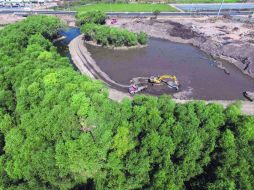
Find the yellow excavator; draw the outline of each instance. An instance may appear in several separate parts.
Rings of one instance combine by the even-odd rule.
[[[152,76],[149,78],[149,82],[155,84],[161,84],[162,82],[168,84],[166,85],[170,88],[173,88],[178,91],[179,89],[179,83],[176,77],[177,76],[171,75],[163,75],[161,76]]]

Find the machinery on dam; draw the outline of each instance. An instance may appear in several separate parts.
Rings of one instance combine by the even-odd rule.
[[[133,95],[146,89],[149,87],[149,84],[154,85],[166,85],[168,88],[173,89],[176,91],[178,91],[180,86],[179,82],[176,77],[177,76],[171,75],[164,75],[160,76],[142,77],[138,77],[134,78],[130,81],[131,85],[129,87],[129,92],[132,96]]]

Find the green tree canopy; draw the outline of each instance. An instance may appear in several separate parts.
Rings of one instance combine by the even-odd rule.
[[[204,189],[253,189],[254,169],[254,117],[242,115],[238,105],[233,105],[225,110],[221,105],[204,103],[199,101],[185,104],[177,104],[167,96],[154,97],[145,95],[135,96],[133,100],[126,99],[119,103],[109,100],[107,88],[100,81],[92,79],[75,71],[70,64],[68,59],[60,56],[50,41],[56,36],[59,28],[63,27],[60,21],[54,17],[42,16],[32,16],[21,22],[8,26],[0,31],[0,149],[0,189],[9,190],[57,190],[68,190],[84,184],[85,188],[102,190],[109,189],[177,189],[181,190]]]

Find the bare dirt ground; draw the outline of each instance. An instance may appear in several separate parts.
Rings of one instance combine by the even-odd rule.
[[[54,15],[57,17],[67,24],[67,25],[71,27],[75,27],[75,24],[76,20],[74,15]]]
[[[26,18],[26,17],[19,16],[12,14],[7,14],[3,15],[0,15],[0,27],[2,27],[9,24],[13,24],[14,23],[22,20]],[[74,15],[54,15],[59,18],[63,21],[63,22],[67,24],[68,26],[73,27],[75,26],[75,22],[76,20]]]
[[[4,25],[12,24],[19,21],[24,19],[24,17],[18,16],[11,14],[7,14],[5,15],[0,15],[0,28],[6,26]]]
[[[203,17],[199,18],[181,17],[170,17],[168,18],[160,18],[156,19],[144,18],[118,18],[117,22],[114,26],[128,29],[135,32],[144,31],[150,36],[170,40],[176,42],[192,44],[213,57],[228,61],[236,66],[244,73],[254,78],[254,24],[242,23],[225,18]]]

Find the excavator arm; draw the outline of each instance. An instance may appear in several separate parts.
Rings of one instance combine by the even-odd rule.
[[[161,84],[162,82],[166,84],[169,88],[173,88],[177,90],[178,92],[179,88],[179,83],[176,77],[177,76],[171,75],[161,75],[163,76],[153,77],[155,76],[150,77],[149,82],[153,83],[154,84]],[[167,79],[171,79],[172,80],[167,80]]]
[[[159,84],[164,80],[168,79],[172,79],[174,82],[178,82],[177,78],[175,77],[177,76],[171,75],[161,75],[163,76],[153,77],[153,75],[150,79],[150,82],[154,83]]]
[[[158,80],[161,81],[165,80],[166,79],[172,79],[173,81],[177,81],[177,80],[176,76],[172,75],[163,75],[159,77]]]

